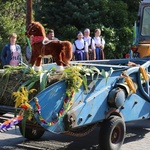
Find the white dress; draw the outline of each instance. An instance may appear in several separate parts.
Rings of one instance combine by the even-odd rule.
[[[88,52],[88,43],[83,40],[84,39],[79,40],[77,39],[73,44],[72,50],[75,56],[75,59],[78,60],[86,60],[85,53]]]

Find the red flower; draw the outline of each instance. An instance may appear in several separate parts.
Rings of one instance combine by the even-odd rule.
[[[21,104],[21,108],[23,108],[25,110],[29,109],[28,108],[25,104]]]
[[[37,103],[37,108],[40,109],[40,105],[38,104]]]

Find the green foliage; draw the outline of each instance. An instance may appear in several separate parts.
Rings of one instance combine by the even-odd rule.
[[[47,78],[47,72],[42,72],[40,75],[40,91],[44,90],[47,84],[47,80],[48,76]]]
[[[81,0],[83,1],[78,0],[74,1],[75,0],[50,0],[52,1],[47,0],[39,2],[39,1],[34,0],[35,19],[40,22],[44,25],[46,29],[51,28],[55,30],[56,37],[62,40],[70,40],[72,43],[75,38],[77,30],[83,31],[87,27],[91,29],[91,35],[93,38],[95,28],[102,28],[102,35],[106,42],[105,49],[105,58],[122,58],[129,50],[129,46],[132,42],[132,27],[137,16],[138,6],[140,0],[126,1],[128,0]]]
[[[73,42],[75,38],[76,37],[72,35],[76,35],[76,34],[78,30],[75,26],[67,25],[60,28],[55,29],[60,33],[61,37],[57,37],[60,38],[62,40],[68,40],[72,42]]]
[[[5,44],[9,42],[8,38],[10,33],[14,32],[17,33],[18,37],[18,39],[17,43],[20,44],[21,48],[23,49],[25,45],[25,36],[23,30],[24,25],[25,27],[26,15],[26,9],[25,0],[9,0],[3,1],[5,0],[0,0],[1,5],[0,8],[0,15],[1,13],[0,20],[0,51]]]
[[[110,69],[108,72],[103,69],[102,70],[101,74],[106,80],[106,85],[108,81],[108,79],[112,74],[114,70],[111,68]]]
[[[118,37],[116,32],[114,28],[107,27],[109,28],[104,27],[102,28],[104,33],[105,33],[105,37],[104,37],[106,42],[105,47],[105,58],[113,58],[111,59],[115,58],[115,54],[114,54],[116,50],[117,42],[119,41],[119,37]]]
[[[55,29],[55,35],[61,40],[68,40],[72,42],[74,41],[77,31],[79,30],[83,31],[86,27],[91,29],[91,35],[93,38],[95,28],[102,28],[102,35],[106,41],[105,50],[105,58],[122,58],[124,54],[128,52],[129,45],[132,41],[132,27],[137,16],[138,7],[140,0],[134,0],[130,1],[126,0],[78,0],[50,0],[52,1],[46,0],[43,1],[39,0],[33,0],[33,13],[35,20],[40,22],[45,26],[46,31],[51,28]],[[0,51],[4,45],[8,42],[8,35],[12,32],[16,32],[18,35],[18,43],[21,45],[22,51],[25,47],[26,40],[25,38],[23,29],[26,24],[26,0],[10,0],[8,1],[0,0],[1,4],[0,9]]]

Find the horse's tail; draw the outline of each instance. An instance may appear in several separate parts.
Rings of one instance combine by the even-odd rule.
[[[63,55],[63,59],[62,57],[63,60],[66,64],[67,66],[69,62],[72,58],[72,43],[68,41],[62,41],[61,43],[63,47],[64,52]]]

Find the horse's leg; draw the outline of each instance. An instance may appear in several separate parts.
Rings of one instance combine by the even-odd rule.
[[[35,64],[36,60],[39,55],[37,52],[35,47],[33,45],[32,48],[32,52],[30,62],[31,66],[33,66]]]
[[[72,53],[73,55],[72,50],[72,44],[68,41],[63,42],[62,44],[64,47],[64,51],[62,51],[62,59],[64,63],[62,64],[65,66],[67,66],[72,58],[73,57]]]
[[[70,59],[67,58],[64,51],[63,53],[62,51],[62,58],[63,66],[68,66]]]
[[[42,57],[39,56],[36,60],[36,66],[40,66],[41,64]]]
[[[59,71],[63,71],[64,69],[62,61],[62,53],[58,53],[60,54],[55,57],[55,61],[57,65],[57,66],[56,70]]]
[[[32,67],[35,63],[36,59],[36,57],[34,55],[31,55],[30,63]]]
[[[42,57],[37,57],[36,62],[34,68],[35,71],[41,71],[42,70],[41,63]]]
[[[41,71],[42,69],[40,65],[41,61],[41,57],[35,56],[37,55],[32,55],[30,61],[31,66],[33,66],[33,69],[36,71]],[[34,64],[35,64],[35,65],[34,66]]]

